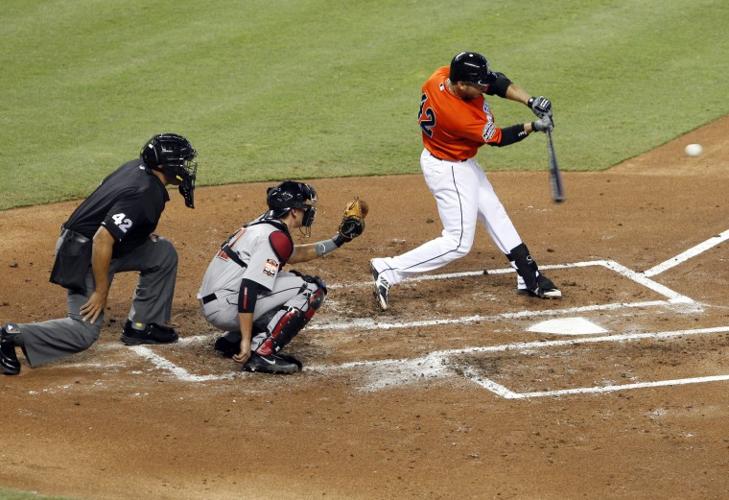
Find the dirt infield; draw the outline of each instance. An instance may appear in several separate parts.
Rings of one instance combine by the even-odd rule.
[[[284,378],[238,373],[233,363],[212,354],[214,331],[201,320],[194,295],[209,259],[222,240],[239,225],[259,213],[266,183],[198,189],[196,210],[187,210],[175,195],[158,230],[176,243],[181,260],[173,319],[184,339],[175,346],[126,348],[117,341],[136,277],[124,275],[114,283],[102,339],[95,347],[64,362],[0,378],[0,484],[8,487],[87,498],[378,498],[651,497],[722,498],[729,492],[729,254],[724,241],[729,224],[729,118],[725,118],[604,173],[565,173],[567,203],[551,204],[546,173],[493,173],[489,177],[533,254],[566,294],[561,301],[537,301],[514,294],[514,275],[481,228],[471,254],[448,267],[436,279],[405,283],[392,290],[391,311],[379,313],[371,300],[367,262],[370,257],[396,254],[440,233],[434,202],[420,176],[317,180],[321,206],[313,238],[330,237],[346,200],[359,193],[372,208],[364,236],[331,256],[295,268],[322,277],[333,287],[322,310],[288,349],[305,363],[305,372]],[[47,283],[56,231],[76,202],[0,212],[0,321],[27,322],[65,314],[63,291]],[[592,322],[604,333],[573,335],[528,331],[543,321],[578,317]],[[696,159],[683,155],[684,144],[702,142],[705,153]]]

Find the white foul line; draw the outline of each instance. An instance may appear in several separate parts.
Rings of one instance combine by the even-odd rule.
[[[661,263],[643,272],[642,274],[648,277],[654,276],[660,274],[669,269],[679,265],[689,259],[700,254],[709,249],[729,239],[729,229],[717,235],[715,235],[701,243]]]

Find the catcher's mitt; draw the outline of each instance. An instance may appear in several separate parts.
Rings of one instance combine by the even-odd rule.
[[[359,236],[363,233],[365,226],[365,218],[368,213],[368,206],[365,201],[357,198],[348,203],[345,209],[342,220],[338,229],[339,234],[344,240],[349,241]]]

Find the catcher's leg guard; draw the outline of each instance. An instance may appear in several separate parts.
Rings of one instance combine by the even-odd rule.
[[[265,321],[265,328],[263,332],[255,336],[252,343],[252,350],[258,355],[267,356],[278,352],[293,339],[296,334],[306,325],[323,303],[327,291],[317,283],[305,282],[302,286],[301,292],[278,308],[263,316],[254,323],[254,329],[259,329]]]

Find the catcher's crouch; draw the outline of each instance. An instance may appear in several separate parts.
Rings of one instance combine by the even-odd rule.
[[[357,199],[348,205],[338,232],[333,238],[306,245],[295,245],[289,232],[297,227],[308,233],[315,218],[317,197],[313,187],[302,182],[286,181],[267,190],[268,211],[230,236],[216,253],[208,267],[198,294],[204,316],[210,324],[227,332],[214,343],[216,350],[242,364],[242,370],[272,373],[293,373],[301,370],[301,363],[295,358],[278,353],[308,322],[322,304],[327,292],[326,285],[320,278],[282,270],[285,264],[309,261],[331,252],[361,234],[364,228],[365,204]]]

